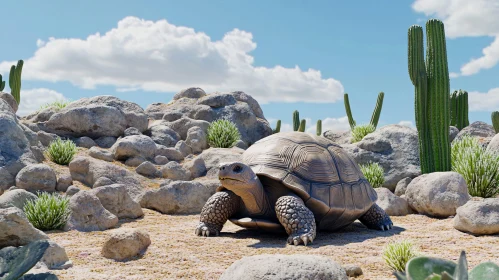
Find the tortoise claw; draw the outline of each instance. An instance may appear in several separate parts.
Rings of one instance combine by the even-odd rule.
[[[298,245],[302,244],[306,246],[311,243],[312,243],[314,238],[313,234],[309,233],[305,233],[299,234],[301,233],[297,233],[290,235],[287,240],[288,244],[297,246]]]
[[[218,236],[219,235],[219,231],[213,226],[208,224],[202,223],[200,223],[197,227],[195,231],[195,234],[199,236],[203,236],[208,237],[210,236],[210,234]]]

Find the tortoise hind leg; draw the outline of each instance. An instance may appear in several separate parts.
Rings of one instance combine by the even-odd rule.
[[[382,230],[387,230],[392,228],[393,224],[390,218],[383,209],[376,204],[374,204],[363,216],[359,218],[359,221],[366,226],[371,229]]]
[[[302,199],[294,195],[287,195],[279,198],[276,203],[275,208],[277,218],[284,227],[289,236],[287,240],[289,244],[294,245],[304,244],[305,246],[309,243],[312,243],[316,236],[316,227],[315,218],[313,212],[306,207]]]

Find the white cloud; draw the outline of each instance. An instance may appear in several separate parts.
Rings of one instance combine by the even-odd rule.
[[[20,105],[16,114],[20,116],[24,116],[34,112],[41,108],[40,106],[57,101],[67,100],[64,95],[56,91],[44,88],[38,88],[34,89],[22,90],[21,91],[20,95],[21,99]]]
[[[466,37],[487,36],[495,37],[495,40],[487,47],[482,50],[482,56],[478,58],[473,58],[467,63],[462,66],[460,70],[460,75],[465,76],[473,75],[485,69],[490,69],[499,63],[499,16],[499,0],[416,0],[411,7],[416,11],[424,13],[427,16],[435,16],[443,21],[445,25],[446,36],[449,38]],[[453,77],[458,77],[454,73]]]
[[[476,91],[468,93],[469,111],[494,111],[498,110],[499,106],[499,88],[494,88],[485,93],[481,93]]]
[[[415,128],[414,129],[416,128],[413,122],[411,121],[403,120],[398,123],[400,125],[407,126],[411,128]]]
[[[29,80],[60,81],[68,81],[77,86],[90,89],[100,85],[113,85],[123,92],[138,89],[161,92],[171,91],[175,92],[187,87],[198,86],[208,92],[242,90],[256,98],[260,103],[275,102],[334,102],[342,99],[343,87],[339,81],[331,78],[323,78],[320,71],[312,69],[305,71],[296,66],[292,68],[277,66],[270,68],[253,66],[254,58],[249,53],[257,47],[251,33],[236,29],[226,33],[220,41],[214,41],[206,34],[187,27],[173,25],[164,20],[154,22],[132,17],[127,17],[118,22],[118,26],[102,35],[98,33],[89,36],[85,39],[71,38],[51,38],[46,42],[40,39],[36,42],[39,47],[32,57],[26,60],[23,69],[23,79]],[[0,63],[0,72],[7,72],[14,62],[5,61]]]

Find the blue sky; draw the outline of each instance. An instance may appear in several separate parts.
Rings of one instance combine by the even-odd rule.
[[[438,18],[444,21],[446,29],[449,71],[453,73],[451,89],[461,88],[470,92],[470,122],[480,120],[490,123],[490,111],[499,110],[499,34],[499,0],[492,0],[342,1],[245,1],[53,1],[16,1],[2,2],[2,42],[0,46],[0,73],[7,79],[9,66],[19,59],[25,59],[20,114],[36,110],[40,104],[62,98],[74,100],[84,97],[109,94],[137,103],[144,108],[154,102],[169,102],[174,94],[183,88],[198,85],[208,92],[242,90],[252,95],[260,102],[266,118],[274,122],[279,118],[286,124],[291,123],[293,110],[299,110],[301,118],[308,118],[311,131],[317,119],[323,119],[325,129],[348,130],[342,94],[348,92],[354,117],[358,124],[369,122],[378,92],[386,92],[379,125],[414,122],[414,90],[407,73],[407,30],[413,24],[424,25],[427,18]]]

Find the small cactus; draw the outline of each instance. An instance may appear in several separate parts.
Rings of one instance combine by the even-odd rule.
[[[276,127],[273,131],[273,133],[278,133],[280,132],[281,124],[281,120],[277,120]]]
[[[354,119],[353,118],[350,106],[348,95],[346,92],[344,95],[344,102],[345,108],[349,122],[349,124],[352,130],[353,130],[356,125],[356,123]]]
[[[304,119],[302,120],[301,120],[298,131],[303,132],[305,131],[306,124],[306,120]]]
[[[5,87],[5,81],[2,80],[2,76],[0,73],[0,91],[4,91],[3,90]]]
[[[12,66],[10,70],[9,81],[9,85],[11,89],[11,93],[14,98],[18,104],[20,104],[20,100],[21,80],[21,76],[23,64],[23,60],[19,60],[17,64],[17,66],[13,65]]]
[[[319,120],[317,122],[316,128],[316,132],[317,136],[320,136],[322,133],[322,122],[323,121]]]
[[[293,129],[294,131],[298,131],[300,124],[299,112],[296,109],[293,113]]]
[[[499,133],[499,111],[494,111],[493,113],[492,111],[491,117],[493,126],[496,133]]]

